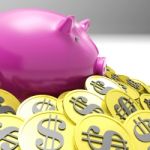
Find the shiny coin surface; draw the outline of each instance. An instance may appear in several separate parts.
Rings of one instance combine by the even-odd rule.
[[[67,115],[70,120],[75,124],[76,124],[86,115],[93,113],[99,113],[97,114],[105,113],[102,107],[102,99],[96,95],[89,92],[85,90],[75,90],[73,91],[68,93],[65,97],[63,103],[65,115]]]
[[[107,93],[108,92],[113,89],[118,89],[123,91],[122,87],[117,84],[117,83],[112,80],[111,80],[108,78],[102,76],[94,75],[96,76],[91,76],[88,78],[87,79],[85,85],[86,89],[91,92],[95,94],[96,94],[102,98],[104,98],[104,97]]]
[[[132,87],[140,93],[140,94],[146,92],[145,89],[141,84],[142,83],[139,83],[132,79],[127,76],[123,75],[119,75],[119,78],[121,82],[123,82]]]
[[[140,98],[140,100],[142,107],[146,110],[150,110],[150,94],[142,94]]]
[[[106,70],[105,75],[106,77],[111,78],[111,75],[114,74],[115,74],[115,72],[110,66],[106,66]]]
[[[23,126],[19,132],[19,142],[21,149],[22,150],[74,150],[73,138],[74,134],[74,125],[62,114],[58,112],[43,112],[39,113],[30,118]]]
[[[131,79],[135,82],[138,83],[143,86],[143,88],[146,90],[144,92],[146,93],[150,93],[150,89],[148,85],[141,81],[136,79]]]
[[[138,111],[127,118],[127,119],[124,123],[124,125],[128,131],[132,138],[131,137],[131,142],[133,142],[135,146],[135,150],[141,150],[142,147],[142,150],[149,150],[150,148],[150,111],[146,110],[140,110],[142,111]]]
[[[17,111],[17,115],[20,116],[26,120],[34,114],[37,113],[44,111],[48,111],[48,110],[52,111],[57,110],[56,104],[57,100],[57,98],[47,95],[38,95],[30,97],[23,102],[19,107]]]
[[[62,93],[61,93],[58,98],[58,99],[62,99],[71,91],[66,91]]]
[[[115,70],[110,67],[111,66],[106,66],[106,74],[108,72],[115,73]]]
[[[66,95],[70,92],[69,91],[65,91],[67,92],[64,92],[60,95],[59,96],[57,102],[57,107],[59,112],[64,113],[63,102],[65,95]]]
[[[106,106],[106,101],[105,98],[102,102],[102,107],[105,113],[106,114],[110,116],[112,116],[108,109],[107,104]]]
[[[105,76],[116,81],[119,81],[119,77],[115,72],[113,69],[108,66],[107,65],[106,70]]]
[[[137,100],[139,99],[140,95],[137,91],[138,90],[136,90],[130,86],[122,82],[118,82],[120,81],[116,82],[120,85],[127,95],[129,95],[132,99]]]
[[[23,120],[20,118],[14,115],[8,114],[0,114],[0,149],[3,150],[21,150],[19,146],[18,137],[19,132],[19,128],[23,125]]]
[[[0,89],[0,114],[6,113],[11,114],[16,114],[17,108],[19,107],[20,103],[18,99],[13,95],[7,91]]]
[[[103,114],[98,115],[96,114],[92,114],[94,115],[89,115],[87,116],[76,126],[75,131],[75,135],[74,137],[75,143],[77,150],[134,150],[132,143],[130,142],[131,140],[129,135],[124,127],[117,121],[106,115],[101,115]]]
[[[105,98],[107,107],[108,107],[108,109],[112,115],[113,116],[119,120],[122,121],[126,120],[127,117],[138,110],[139,110],[139,108],[136,102],[132,99],[126,94],[125,93],[118,90],[112,90],[108,92]]]

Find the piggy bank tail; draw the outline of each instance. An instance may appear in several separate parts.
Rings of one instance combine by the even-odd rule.
[[[104,75],[106,71],[106,58],[104,57],[98,57],[95,64],[94,69],[94,74],[99,75]]]

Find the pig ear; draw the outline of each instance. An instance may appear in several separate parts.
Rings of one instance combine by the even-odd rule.
[[[80,23],[80,24],[85,31],[89,31],[88,30],[90,26],[90,22],[91,23],[90,19],[84,19],[86,20],[82,20]]]
[[[59,31],[61,31],[61,32],[69,34],[71,32],[74,21],[74,18],[76,17],[72,16],[67,16],[65,20],[64,20],[60,23],[58,29],[59,27]]]

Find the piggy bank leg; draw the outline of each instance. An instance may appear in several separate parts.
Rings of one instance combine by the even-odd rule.
[[[94,74],[103,75],[105,74],[106,70],[106,58],[104,57],[98,57],[95,64],[94,69]]]

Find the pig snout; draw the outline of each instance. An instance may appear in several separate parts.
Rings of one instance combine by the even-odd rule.
[[[94,74],[103,75],[105,74],[106,70],[106,58],[104,57],[97,57],[97,58],[94,68]]]

